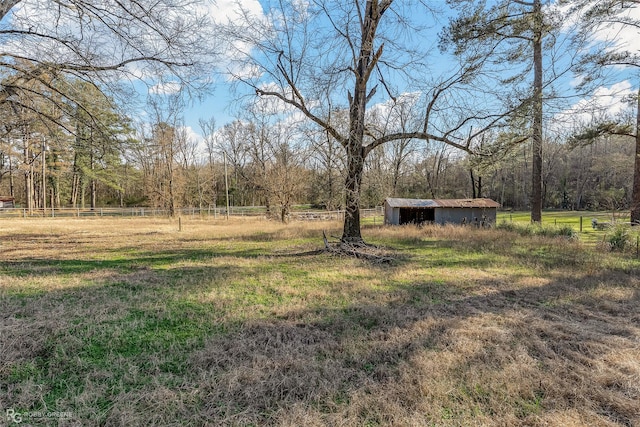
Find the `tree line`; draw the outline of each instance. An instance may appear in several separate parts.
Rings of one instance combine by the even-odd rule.
[[[640,96],[629,97],[634,114],[613,117],[591,110],[592,120],[584,123],[559,113],[612,78],[635,78],[640,61],[637,49],[616,39],[626,29],[638,29],[637,0],[498,0],[447,0],[446,7],[419,1],[369,0],[260,3],[261,12],[242,1],[234,3],[235,12],[216,22],[213,3],[176,0],[107,2],[98,8],[92,2],[57,0],[40,4],[14,0],[0,2],[2,55],[0,63],[0,191],[13,196],[28,209],[63,206],[134,205],[160,207],[172,213],[180,206],[243,205],[265,205],[270,213],[285,221],[294,202],[345,210],[342,243],[361,245],[359,208],[380,204],[385,197],[490,197],[513,209],[530,209],[532,222],[540,221],[542,208],[605,209],[630,208],[632,220],[640,220]],[[201,120],[202,142],[191,137],[184,125],[184,100],[201,94],[212,81],[213,72],[238,85],[243,114],[217,128],[213,119]],[[149,96],[145,107],[130,104],[144,84]],[[447,70],[437,67],[440,58],[447,58]],[[603,31],[614,36],[598,38]]]
[[[25,209],[73,207],[85,208],[146,206],[165,210],[171,214],[181,207],[226,207],[228,191],[231,206],[264,206],[271,216],[285,222],[294,204],[310,205],[317,209],[344,210],[344,182],[349,172],[336,141],[302,121],[293,122],[257,105],[245,109],[249,114],[216,128],[215,119],[200,120],[201,132],[206,135],[204,141],[189,135],[181,122],[180,106],[152,105],[156,120],[152,125],[135,127],[131,119],[118,113],[105,95],[76,82],[83,95],[93,97],[91,114],[101,120],[93,124],[74,104],[58,112],[59,119],[75,129],[67,133],[31,111],[23,111],[14,127],[6,129],[0,144],[0,194],[11,196]],[[360,205],[365,208],[381,205],[386,197],[423,198],[462,198],[487,197],[498,201],[505,209],[530,210],[532,143],[522,143],[499,158],[487,158],[461,153],[444,143],[405,139],[376,147],[364,161]],[[584,141],[574,136],[543,140],[542,198],[544,207],[554,209],[622,210],[631,207],[635,140],[625,135],[601,135]]]

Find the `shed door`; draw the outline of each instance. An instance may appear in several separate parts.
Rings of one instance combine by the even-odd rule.
[[[435,209],[423,208],[400,208],[399,224],[404,224],[413,223],[417,224],[429,221],[435,221]]]

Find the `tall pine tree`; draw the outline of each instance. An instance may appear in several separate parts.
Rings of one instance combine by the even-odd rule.
[[[505,64],[520,66],[520,71],[508,70],[500,79],[500,83],[513,90],[514,98],[525,99],[528,109],[529,135],[532,146],[531,222],[540,222],[542,215],[542,162],[543,120],[543,46],[546,36],[550,34],[555,26],[543,10],[542,0],[503,0],[489,5],[483,0],[448,0],[449,4],[459,10],[459,15],[451,20],[449,26],[443,33],[441,44],[444,48],[454,45],[454,53],[468,60],[478,61],[505,70]],[[519,93],[518,82],[530,81],[529,89],[524,93]]]

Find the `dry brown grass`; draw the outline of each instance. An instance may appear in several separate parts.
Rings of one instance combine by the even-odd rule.
[[[0,342],[0,409],[70,411],[72,418],[41,420],[44,425],[97,425],[460,426],[640,426],[640,262],[624,256],[598,253],[578,242],[537,237],[527,238],[500,231],[453,227],[366,228],[364,237],[398,255],[395,264],[382,266],[346,257],[304,254],[322,246],[321,229],[338,235],[339,223],[289,224],[249,220],[221,221],[184,220],[181,233],[176,221],[137,218],[112,220],[1,221],[0,311],[2,315]]]

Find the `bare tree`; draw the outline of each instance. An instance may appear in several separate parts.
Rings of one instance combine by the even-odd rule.
[[[242,204],[245,198],[247,190],[245,182],[240,180],[249,161],[247,151],[247,142],[250,137],[250,129],[249,125],[239,120],[234,120],[233,122],[226,124],[216,132],[215,139],[216,146],[220,156],[229,164],[232,169],[231,174],[229,199],[233,197],[235,204]],[[230,200],[225,202],[232,204]]]
[[[300,200],[307,189],[308,181],[308,171],[302,167],[303,162],[302,153],[304,152],[299,145],[292,142],[291,136],[284,128],[280,128],[280,131],[276,137],[270,141],[270,148],[272,155],[272,160],[267,166],[264,185],[267,196],[271,201],[270,204],[277,207],[280,221],[287,223],[293,203]]]
[[[277,98],[285,106],[302,114],[342,146],[346,165],[345,196],[345,217],[341,241],[346,244],[364,244],[361,234],[359,210],[362,178],[366,158],[375,148],[392,141],[417,139],[442,142],[467,152],[473,151],[473,134],[469,137],[468,126],[479,120],[478,131],[500,119],[496,117],[466,115],[464,120],[453,123],[444,130],[431,115],[439,113],[437,108],[423,109],[423,121],[411,129],[387,129],[381,133],[366,114],[371,103],[395,100],[410,88],[424,92],[424,77],[428,69],[425,46],[434,45],[434,31],[420,24],[420,14],[430,13],[424,2],[381,0],[357,1],[317,0],[310,2],[279,2],[263,16],[257,17],[246,11],[243,22],[237,22],[228,25],[225,39],[231,40],[235,62],[230,69],[235,78],[250,86],[259,96]],[[334,117],[343,117],[342,112],[347,112],[347,126],[343,132]],[[470,65],[460,74],[469,76],[474,66]]]
[[[294,202],[300,199],[307,183],[302,154],[306,152],[303,148],[298,122],[286,116],[283,117],[276,105],[271,100],[259,98],[245,105],[245,117],[244,128],[246,132],[243,146],[247,160],[245,167],[240,170],[242,177],[249,187],[253,195],[258,198],[267,207],[267,215],[273,215],[272,209],[277,209],[277,217],[283,222],[288,221],[289,213]]]
[[[210,206],[212,204],[216,207],[218,190],[217,186],[216,159],[216,155],[217,151],[215,134],[216,128],[216,122],[214,117],[212,117],[207,120],[203,119],[199,119],[200,130],[204,136],[205,148],[207,156],[207,172],[202,184],[203,187],[202,194],[208,195],[207,200]]]
[[[313,129],[309,129],[304,133],[310,144],[310,149],[308,161],[308,168],[311,169],[314,176],[311,187],[311,202],[330,210],[336,210],[340,208],[342,204],[342,198],[341,183],[345,181],[343,177],[345,169],[343,159],[340,152],[341,146],[331,135],[326,132]]]
[[[107,0],[99,2],[87,0],[47,0],[38,2],[25,0],[1,0],[0,5],[0,19],[3,24],[0,33],[0,74],[3,78],[0,84],[0,103],[14,103],[26,108],[33,108],[25,99],[35,96],[46,97],[56,105],[68,100],[81,106],[86,106],[64,85],[56,84],[62,79],[90,82],[114,94],[129,80],[145,81],[151,85],[170,83],[174,86],[198,88],[205,60],[213,51],[210,32],[203,29],[210,24],[207,15],[190,0]],[[36,113],[48,117],[48,111],[36,109]],[[35,81],[41,89],[34,92],[33,87]],[[131,99],[131,88],[124,93]],[[58,121],[59,126],[66,126],[65,121]]]
[[[149,99],[149,108],[153,113],[152,124],[139,124],[139,141],[131,150],[134,158],[143,172],[144,193],[149,203],[154,207],[165,209],[169,216],[175,215],[184,194],[184,182],[185,162],[189,162],[189,143],[181,119],[183,106],[180,97],[160,96]]]

